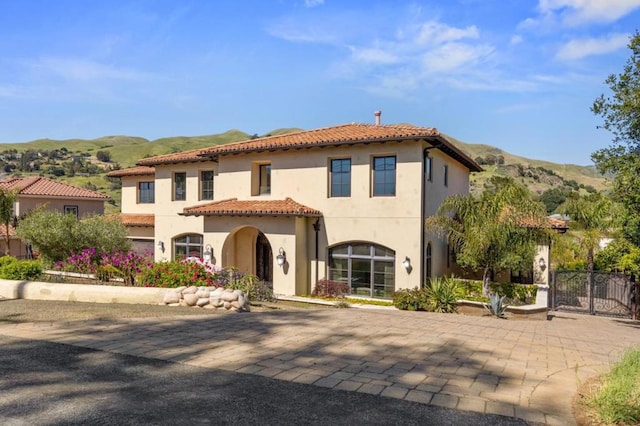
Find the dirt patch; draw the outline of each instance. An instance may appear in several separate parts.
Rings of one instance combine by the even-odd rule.
[[[0,323],[14,323],[64,321],[87,320],[103,320],[129,318],[146,318],[203,315],[250,315],[254,313],[273,311],[280,311],[308,309],[323,309],[323,306],[283,301],[273,302],[259,302],[251,306],[251,312],[239,314],[220,310],[184,307],[171,307],[158,305],[89,303],[83,302],[52,301],[17,299],[0,299]]]
[[[572,410],[578,426],[602,426],[606,424],[597,420],[596,410],[587,404],[587,403],[599,390],[602,386],[603,376],[597,376],[589,379],[582,384],[578,389],[572,401]]]

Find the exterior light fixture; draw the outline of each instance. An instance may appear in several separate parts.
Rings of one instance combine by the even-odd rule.
[[[163,252],[165,251],[165,247],[163,241],[158,241],[156,246],[159,251]]]
[[[284,250],[281,246],[279,249],[279,253],[276,257],[277,264],[280,266],[282,266],[285,264],[286,260],[286,255]]]
[[[205,246],[205,250],[203,254],[203,258],[206,263],[210,263],[212,259],[213,255],[213,250],[211,245],[209,244],[208,244]]]
[[[539,260],[538,264],[541,271],[544,271],[546,268],[546,263],[543,257],[542,256]]]
[[[412,269],[410,258],[407,256],[405,256],[405,258],[402,263],[403,265],[403,266],[408,273],[410,273]]]

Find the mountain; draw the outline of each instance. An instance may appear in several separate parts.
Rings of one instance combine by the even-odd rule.
[[[99,191],[111,196],[113,200],[107,211],[119,211],[120,191],[117,182],[110,181],[104,176],[108,171],[118,167],[124,168],[132,166],[141,158],[247,140],[258,137],[235,129],[220,134],[197,136],[180,136],[163,138],[151,141],[144,138],[125,136],[107,136],[91,140],[75,139],[61,140],[41,139],[23,143],[0,144],[0,166],[7,175],[19,175],[40,174],[55,176],[69,183]],[[473,174],[470,179],[471,191],[476,194],[482,191],[487,180],[493,175],[512,176],[538,195],[551,188],[573,189],[585,192],[604,191],[610,187],[608,181],[596,171],[595,167],[556,163],[520,157],[489,145],[466,143],[444,134],[448,140],[482,165],[485,171]],[[261,136],[283,134],[303,130],[295,128],[280,128]],[[106,151],[110,161],[100,161],[97,157],[103,158]]]

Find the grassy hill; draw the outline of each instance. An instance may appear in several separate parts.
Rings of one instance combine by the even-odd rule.
[[[230,130],[220,134],[187,137],[181,136],[163,138],[151,141],[143,138],[124,136],[107,136],[91,140],[75,139],[63,140],[41,139],[23,143],[0,144],[0,152],[14,149],[19,152],[34,151],[48,151],[65,147],[70,153],[81,154],[93,163],[105,168],[116,163],[123,168],[133,166],[141,158],[246,140],[258,137],[238,130]],[[607,190],[609,185],[605,178],[598,174],[594,167],[555,163],[527,158],[514,155],[493,146],[480,144],[469,144],[448,136],[445,136],[455,145],[467,153],[470,157],[486,163],[487,158],[494,160],[500,158],[500,164],[481,164],[486,171],[473,174],[470,181],[472,193],[482,192],[485,183],[490,177],[496,175],[511,176],[524,184],[534,192],[540,194],[551,188],[571,187],[583,190],[587,188],[599,191]],[[90,188],[109,195],[114,200],[107,208],[108,212],[120,211],[120,191],[117,185],[110,181],[104,176],[106,172],[93,175],[60,176],[59,179],[74,185]],[[108,151],[111,156],[111,163],[100,163],[96,158],[97,151]],[[283,128],[274,130],[262,136],[283,134],[301,130],[297,128]]]

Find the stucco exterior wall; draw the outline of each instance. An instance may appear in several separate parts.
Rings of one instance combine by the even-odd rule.
[[[20,196],[16,204],[16,215],[19,216],[28,212],[42,205],[46,205],[48,210],[54,210],[64,212],[64,206],[78,206],[78,216],[82,217],[86,215],[94,214],[99,215],[104,213],[104,200],[98,200],[76,199],[70,198],[34,197]]]

